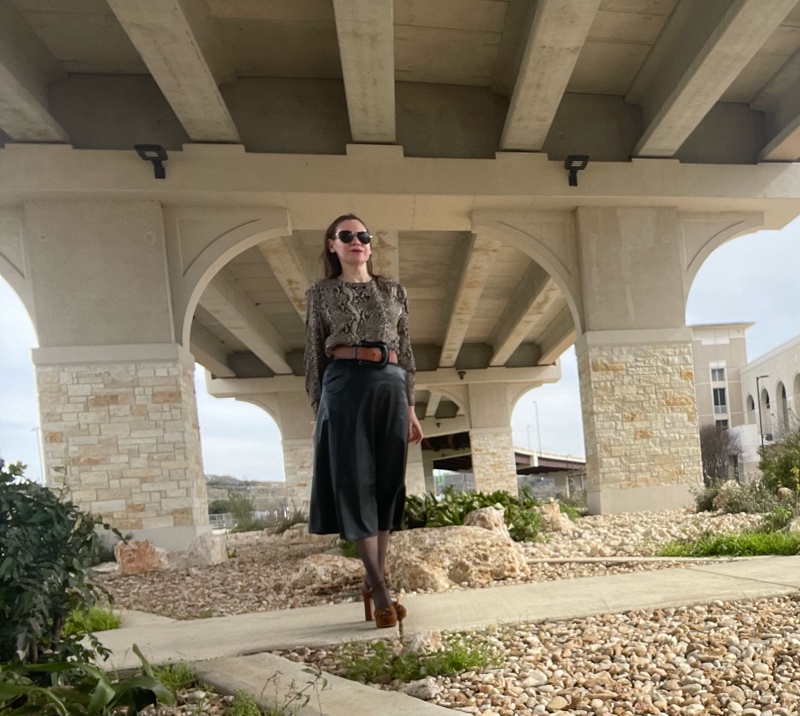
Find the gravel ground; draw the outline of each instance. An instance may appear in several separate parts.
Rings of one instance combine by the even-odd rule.
[[[238,557],[216,566],[165,571],[126,576],[111,574],[99,578],[112,595],[117,608],[134,609],[179,619],[193,619],[353,601],[359,599],[360,579],[343,579],[332,585],[299,587],[292,586],[292,579],[305,556],[327,551],[328,545],[289,542],[282,537],[261,533],[229,535],[229,547],[235,548]],[[568,533],[549,533],[547,542],[522,544],[532,570],[531,578],[515,580],[532,582],[668,568],[685,562],[636,563],[635,557],[652,555],[659,545],[686,536],[695,536],[705,531],[728,532],[757,524],[760,518],[750,515],[727,515],[669,511],[586,517],[578,520],[576,529]],[[541,559],[600,557],[632,557],[629,563],[542,563]]]
[[[746,716],[786,716],[797,713],[800,702],[800,594],[786,597],[729,602],[717,601],[699,606],[651,611],[635,611],[574,620],[516,625],[467,634],[469,638],[489,644],[504,659],[502,668],[419,681],[408,687],[433,703],[485,716],[562,713],[606,716],[621,714],[665,714],[672,716],[739,714]],[[282,654],[296,661],[307,661],[333,673],[342,673],[337,657],[339,646],[322,650],[300,649]],[[378,688],[403,688],[395,682]]]

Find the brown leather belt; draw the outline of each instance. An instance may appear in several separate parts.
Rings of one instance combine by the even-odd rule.
[[[354,360],[359,360],[377,363],[384,363],[384,356],[380,347],[349,346],[339,345],[332,348],[332,354],[335,359]],[[398,364],[397,354],[394,350],[388,350],[388,363]]]

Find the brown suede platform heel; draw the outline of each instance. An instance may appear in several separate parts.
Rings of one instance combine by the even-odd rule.
[[[395,626],[398,622],[403,620],[407,615],[407,611],[404,606],[395,601],[388,607],[381,609],[375,609],[372,594],[373,589],[365,581],[362,586],[362,597],[364,605],[365,615],[365,621],[369,621],[376,620],[376,628],[384,628]]]

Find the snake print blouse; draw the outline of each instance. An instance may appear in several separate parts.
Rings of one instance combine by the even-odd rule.
[[[408,331],[407,292],[400,283],[381,277],[365,283],[344,282],[337,278],[320,280],[306,290],[306,343],[304,360],[306,389],[316,417],[321,396],[323,372],[331,359],[332,347],[339,345],[354,345],[364,341],[381,341],[397,353],[399,365],[407,372],[407,390],[409,406],[415,403],[414,373],[416,369]]]

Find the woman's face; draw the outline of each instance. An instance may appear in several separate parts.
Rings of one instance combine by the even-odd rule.
[[[358,220],[347,219],[343,221],[337,226],[335,235],[333,240],[328,240],[328,248],[331,252],[336,253],[343,266],[346,265],[356,269],[367,263],[371,255],[372,248],[370,244],[362,244],[356,235],[349,243],[343,243],[339,237],[339,233],[343,231],[350,231],[354,233],[363,232],[367,231],[366,227]]]

